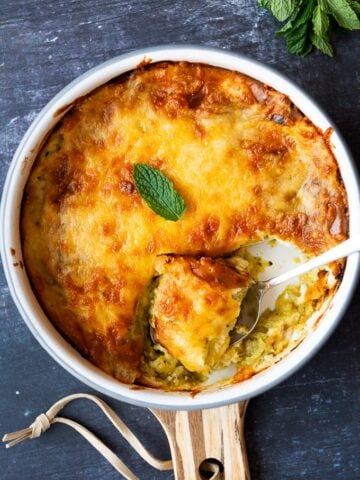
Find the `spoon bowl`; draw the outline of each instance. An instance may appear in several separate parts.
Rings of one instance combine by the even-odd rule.
[[[261,281],[252,285],[248,290],[242,304],[240,313],[235,326],[230,335],[230,344],[234,345],[240,342],[252,332],[258,322],[260,317],[263,297],[266,292],[269,288],[267,282]]]
[[[346,257],[352,253],[360,251],[360,235],[354,235],[353,237],[339,244],[333,248],[301,265],[282,274],[266,281],[259,281],[255,283],[249,288],[241,306],[241,310],[235,326],[230,335],[230,345],[236,345],[251,333],[256,326],[261,314],[264,294],[271,288],[288,281],[298,276],[306,273],[314,269],[325,265],[333,261]]]

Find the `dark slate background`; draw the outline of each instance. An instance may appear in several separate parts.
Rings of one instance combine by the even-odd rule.
[[[336,57],[332,60],[317,53],[303,59],[288,54],[282,41],[273,38],[277,24],[269,14],[257,7],[255,0],[120,0],[76,0],[60,1],[38,0],[0,0],[0,112],[1,186],[15,149],[26,130],[41,108],[66,84],[90,68],[114,56],[137,48],[170,43],[188,43],[214,46],[242,53],[277,68],[300,85],[320,103],[341,129],[357,161],[360,153],[360,35],[356,33],[336,33]],[[311,479],[316,480],[354,480],[360,478],[359,381],[360,304],[358,288],[341,324],[326,345],[306,366],[281,385],[251,401],[246,422],[246,437],[253,480]],[[43,351],[25,326],[10,297],[2,271],[0,281],[0,368],[1,372],[0,417],[0,435],[29,425],[36,416],[61,397],[71,393],[91,391],[68,374]],[[81,438],[69,428],[56,425],[43,437],[7,450],[0,445],[0,478],[6,480],[32,479],[71,480],[116,479],[120,476]],[[117,434],[96,408],[84,401],[66,409],[66,414],[84,423],[109,444],[142,479],[170,480],[174,478],[170,472],[159,473],[146,465]],[[111,405],[157,456],[168,458],[169,450],[162,430],[148,411],[108,399]]]

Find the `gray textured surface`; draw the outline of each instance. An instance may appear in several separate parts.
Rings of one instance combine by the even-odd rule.
[[[70,81],[91,67],[111,57],[139,47],[169,43],[194,43],[220,47],[243,53],[276,67],[306,89],[326,110],[339,126],[357,159],[360,153],[360,34],[336,34],[337,57],[332,60],[316,54],[302,60],[287,54],[282,41],[273,38],[275,23],[270,16],[256,6],[255,0],[185,0],[181,1],[139,0],[105,1],[87,0],[50,1],[40,0],[0,0],[0,112],[1,186],[13,153],[22,136],[35,116],[51,97]],[[253,480],[311,479],[316,480],[354,480],[360,478],[359,382],[360,303],[358,290],[337,332],[309,364],[286,382],[251,402],[246,425],[248,450]],[[90,391],[62,369],[42,350],[26,328],[10,298],[2,272],[0,282],[0,371],[1,384],[0,407],[0,434],[27,426],[37,414],[45,410],[60,397],[77,391]],[[118,475],[103,459],[74,432],[63,426],[56,426],[43,437],[8,450],[0,446],[0,478],[6,480],[33,479],[69,480],[118,479]],[[83,402],[67,409],[66,414],[83,422],[98,434],[125,459],[142,480],[158,479],[169,480],[174,477],[169,473],[158,473],[143,463],[133,451],[115,433],[96,408]],[[170,454],[161,428],[146,410],[109,400],[111,404],[156,455],[166,458]]]

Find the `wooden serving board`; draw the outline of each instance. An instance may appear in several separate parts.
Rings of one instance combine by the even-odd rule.
[[[250,480],[250,475],[244,437],[244,421],[248,401],[212,409],[189,411],[170,411],[154,409],[151,410],[163,427],[169,440],[175,475],[175,480],[201,480],[205,479],[228,480]]]

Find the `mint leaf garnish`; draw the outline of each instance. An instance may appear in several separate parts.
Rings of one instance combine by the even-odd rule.
[[[317,36],[324,37],[328,34],[329,26],[329,19],[327,15],[321,8],[318,4],[314,10],[313,17],[312,22],[313,20],[313,26],[314,32]]]
[[[288,21],[276,32],[276,36],[285,38],[287,46],[289,52],[302,56],[306,55],[312,51],[314,47],[329,56],[333,56],[333,49],[330,41],[331,29],[331,24],[336,22],[340,26],[346,29],[353,30],[360,29],[360,0],[258,0],[258,4],[262,7],[270,11],[279,21]]]
[[[133,178],[138,192],[148,206],[157,214],[167,220],[174,221],[178,221],[183,215],[186,209],[185,203],[183,199],[175,189],[173,183],[160,171],[146,164],[142,164],[138,163],[133,165]]]
[[[360,1],[358,0],[348,0],[348,2],[353,11],[359,16],[360,14]]]
[[[325,38],[323,38],[319,36],[315,33],[314,32],[311,36],[311,41],[314,46],[322,52],[327,55],[332,57],[333,55],[333,49],[329,41]]]
[[[300,0],[297,4],[288,20],[281,29],[277,31],[275,35],[278,36],[282,36],[287,32],[293,28],[295,28],[299,25],[299,21],[298,14],[302,6],[302,0]],[[295,23],[296,20],[296,25]]]
[[[286,20],[292,13],[298,2],[297,0],[258,0],[259,5],[264,8],[272,12],[275,17],[280,21]]]
[[[355,12],[352,8],[350,2],[347,0],[326,0],[327,9],[331,15],[335,18],[337,22],[341,27],[351,30],[360,29],[360,21],[357,16]]]
[[[295,8],[297,3],[299,3],[295,0],[274,0],[270,3],[270,7],[273,14],[277,19],[277,20],[282,21],[286,20],[292,13]]]
[[[329,28],[330,24],[329,19],[327,15],[318,4],[315,8],[313,15],[313,32],[311,35],[311,40],[313,45],[321,51],[329,56],[333,56],[333,50],[329,38]]]

